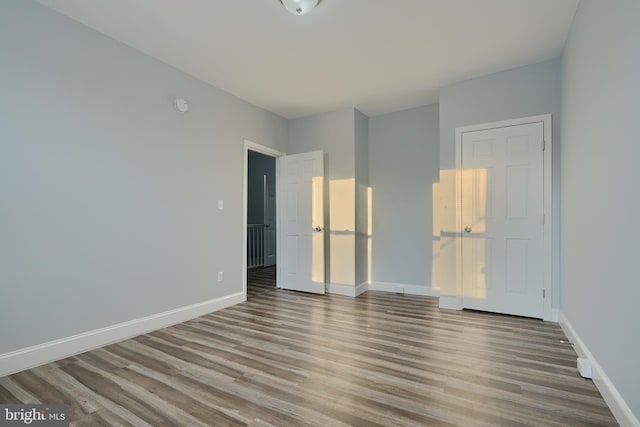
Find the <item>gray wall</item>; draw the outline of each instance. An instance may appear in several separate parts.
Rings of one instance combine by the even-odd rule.
[[[637,267],[640,245],[638,219],[640,210],[639,171],[640,147],[637,125],[640,112],[640,25],[640,2],[633,0],[610,2],[581,0],[563,56],[562,153],[562,311],[633,411],[640,420],[640,370],[638,366],[640,351],[640,309],[640,284]]]
[[[442,88],[440,92],[440,170],[445,171],[455,169],[455,131],[456,127],[551,113],[553,117],[553,208],[554,219],[553,226],[553,291],[552,306],[559,307],[559,230],[560,206],[559,194],[560,182],[560,144],[561,74],[561,59],[557,58],[552,60],[490,75],[458,83]]]
[[[432,198],[432,184],[438,181],[439,165],[439,111],[438,103],[369,119],[369,181],[372,188],[373,221],[372,246],[372,281],[405,284],[431,286],[432,232],[433,213]]]
[[[363,125],[356,126],[356,116],[360,124],[364,119],[353,107],[333,112],[295,119],[289,121],[289,154],[293,154],[319,150],[323,150],[325,154],[325,187],[326,191],[325,204],[326,221],[325,244],[325,258],[326,282],[344,285],[356,285],[356,239],[355,235],[356,207],[356,161],[360,165],[359,170],[363,171],[361,159],[356,160],[356,151],[362,151],[361,143],[356,149],[356,132],[360,133],[359,138],[360,143],[364,135],[360,130]]]
[[[0,257],[0,349],[2,353],[242,291],[242,151],[243,137],[286,152],[287,121],[242,101],[30,1],[4,1],[0,3],[0,94]],[[172,109],[171,100],[176,95],[190,100],[191,110],[183,116]],[[225,282],[216,282],[216,271],[225,271]],[[217,199],[224,199],[225,210],[217,210]]]
[[[328,113],[302,118],[289,120],[289,147],[288,154],[294,154],[320,150],[324,150],[325,178],[325,282],[330,283],[334,280],[342,284],[355,285],[355,271],[349,271],[348,267],[355,265],[355,243],[352,244],[348,236],[332,234],[331,230],[337,227],[344,228],[343,224],[332,223],[330,211],[355,210],[355,199],[345,199],[331,198],[330,189],[338,181],[343,182],[350,179],[355,180],[354,119],[354,109],[350,108]],[[335,260],[334,270],[332,275],[332,264]]]
[[[295,154],[319,150],[325,150],[325,173],[330,180],[354,178],[355,157],[354,144],[354,109],[349,108],[327,113],[301,118],[289,120],[289,148],[286,154]]]
[[[369,267],[369,250],[368,219],[369,215],[367,198],[369,183],[368,156],[368,117],[359,111],[355,110],[355,116],[354,131],[355,135],[354,142],[354,152],[356,187],[355,188],[355,220],[356,230],[355,253],[355,284],[359,285],[363,283],[368,283]]]
[[[559,140],[559,117],[561,102],[561,59],[557,59],[480,77],[443,87],[440,91],[440,136],[441,140],[440,155],[440,169],[455,169],[455,127],[491,122],[549,113],[553,114],[554,124],[553,141]]]

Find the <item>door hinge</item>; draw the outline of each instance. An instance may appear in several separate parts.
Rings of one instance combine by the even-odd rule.
[[[543,225],[546,224],[546,214],[543,214]]]
[[[547,150],[546,149],[546,140],[543,139],[543,151]]]
[[[546,299],[546,289],[543,289],[543,299]]]

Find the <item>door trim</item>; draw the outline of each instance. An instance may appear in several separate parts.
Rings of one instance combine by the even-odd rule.
[[[544,278],[543,287],[545,294],[543,305],[543,320],[555,321],[552,308],[553,289],[552,270],[553,261],[552,254],[552,226],[553,222],[552,197],[552,114],[541,115],[474,125],[460,127],[456,127],[456,171],[455,175],[456,203],[455,209],[456,215],[456,288],[455,303],[453,308],[461,310],[463,306],[462,297],[462,246],[463,222],[461,205],[462,201],[462,181],[461,177],[462,163],[462,138],[464,133],[513,126],[536,123],[543,123],[543,135],[545,145],[543,155],[543,210],[544,214],[543,235],[544,254],[543,259]]]
[[[242,231],[242,287],[243,301],[247,301],[247,231],[248,187],[248,152],[253,151],[273,157],[276,159],[284,155],[284,153],[270,147],[264,146],[247,139],[243,139],[243,186]],[[276,161],[275,171],[276,179],[276,223],[280,224],[279,196],[280,192],[279,171],[279,162]],[[276,232],[276,260],[280,258],[280,243]]]

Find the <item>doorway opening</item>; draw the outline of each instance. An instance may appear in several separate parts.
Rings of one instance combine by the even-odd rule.
[[[261,293],[276,289],[277,277],[277,230],[278,226],[277,215],[277,158],[283,154],[245,139],[244,154],[244,214],[243,289],[247,298],[254,296]]]

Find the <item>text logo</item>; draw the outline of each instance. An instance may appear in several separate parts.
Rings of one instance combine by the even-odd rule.
[[[26,426],[49,427],[69,427],[69,405],[51,404],[53,405],[39,404],[11,404],[9,405],[0,405],[0,427]]]

